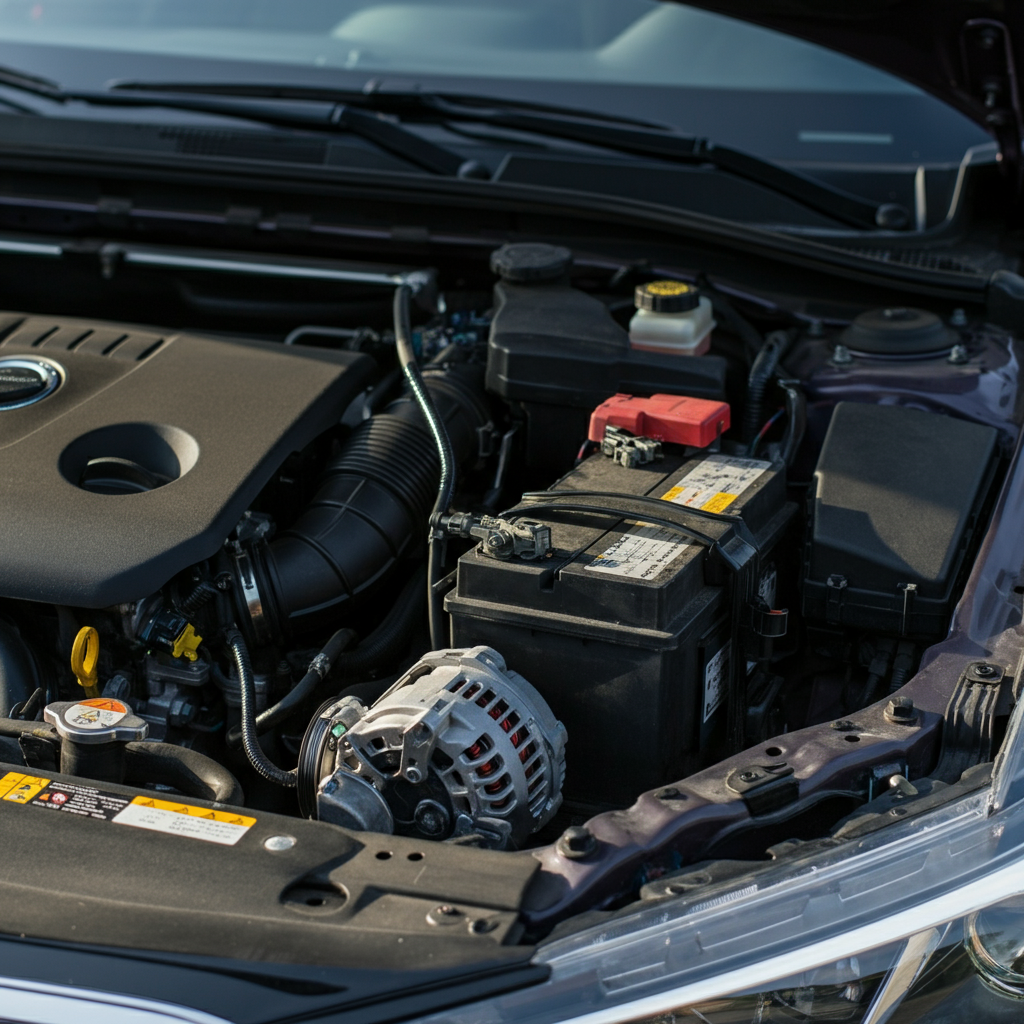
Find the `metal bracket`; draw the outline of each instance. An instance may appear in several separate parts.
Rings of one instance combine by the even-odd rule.
[[[794,768],[785,762],[778,762],[765,765],[752,765],[733,770],[726,778],[726,787],[741,796],[753,817],[764,815],[796,801],[799,795],[799,781],[793,776]]]

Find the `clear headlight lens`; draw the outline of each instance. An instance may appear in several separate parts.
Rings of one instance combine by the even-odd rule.
[[[653,901],[626,915],[610,915],[603,924],[549,941],[534,958],[551,969],[547,982],[430,1019],[436,1024],[546,1024],[679,1024],[702,1021],[714,1024],[839,1021],[861,1024],[972,1024],[1024,1020],[1024,778],[1024,700],[1015,709],[991,786],[916,818],[910,817],[843,846],[815,850],[802,860],[788,860],[733,880],[699,896]]]

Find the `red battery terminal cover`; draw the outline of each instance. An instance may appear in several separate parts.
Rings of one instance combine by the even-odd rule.
[[[607,426],[619,427],[635,435],[665,442],[703,448],[715,441],[730,425],[730,406],[724,402],[672,395],[657,394],[650,397],[638,397],[619,393],[603,403],[591,414],[589,440],[601,443]]]

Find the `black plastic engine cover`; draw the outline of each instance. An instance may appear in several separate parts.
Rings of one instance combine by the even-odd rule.
[[[151,594],[178,571],[215,553],[249,504],[284,459],[334,423],[368,380],[373,363],[361,354],[284,348],[277,344],[215,340],[92,321],[0,314],[0,359],[41,359],[59,367],[64,380],[53,393],[32,405],[0,410],[0,596],[86,607],[105,607]]]

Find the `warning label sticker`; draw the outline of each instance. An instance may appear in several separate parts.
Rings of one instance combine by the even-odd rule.
[[[663,500],[716,513],[722,513],[771,466],[764,461],[721,455],[710,455],[695,468],[689,472],[662,496]]]
[[[650,526],[636,526],[617,540],[603,552],[597,555],[594,561],[585,567],[590,570],[616,575],[648,580],[654,579],[684,550],[689,546],[689,542],[680,540],[680,533],[662,527]]]
[[[114,823],[149,829],[176,835],[181,835],[225,845],[233,845],[257,822],[255,818],[228,812],[224,812],[173,801],[167,801],[138,795],[133,801],[113,818]]]
[[[69,725],[84,729],[99,729],[111,726],[125,718],[128,713],[128,709],[126,705],[115,699],[95,698],[77,703],[66,711],[64,717]]]
[[[708,662],[705,669],[703,711],[703,722],[706,723],[710,717],[723,701],[726,692],[728,659],[728,645],[721,648]]]
[[[18,773],[7,773],[0,780],[0,800],[7,802],[26,804],[49,784],[50,780],[43,778],[38,778]]]
[[[771,466],[768,462],[721,455],[710,455],[661,496],[663,500],[716,513],[722,513]],[[679,533],[662,527],[637,525],[614,542],[584,568],[592,571],[645,580],[653,580],[690,545]]]
[[[142,795],[130,799],[87,786],[76,785],[9,772],[0,779],[0,800],[46,808],[51,812],[64,813],[227,845],[234,845],[256,822],[256,818],[231,812],[202,807],[174,800],[165,800]]]

